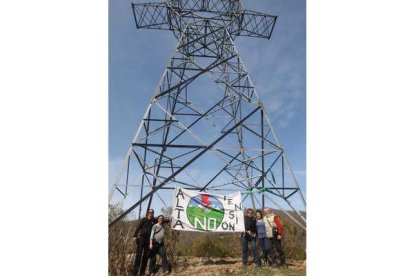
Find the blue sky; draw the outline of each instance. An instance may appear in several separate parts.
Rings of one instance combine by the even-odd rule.
[[[346,1],[319,0],[307,2],[307,142],[308,164],[305,168],[305,139],[304,94],[295,100],[278,87],[276,93],[295,115],[282,126],[283,116],[273,111],[270,115],[295,170],[307,170],[308,194],[308,212],[312,215],[308,224],[307,249],[309,260],[308,275],[354,275],[356,266],[361,275],[414,275],[409,244],[414,244],[411,228],[402,226],[382,250],[375,250],[384,234],[378,228],[378,222],[388,218],[408,225],[413,210],[412,159],[414,154],[413,107],[414,84],[412,77],[414,58],[412,30],[414,1]],[[10,253],[2,268],[6,273],[18,267],[21,273],[51,274],[65,265],[66,274],[77,274],[77,266],[67,266],[64,262],[69,258],[88,272],[100,275],[106,273],[107,251],[107,186],[107,152],[101,148],[107,146],[107,33],[107,3],[100,1],[75,1],[70,2],[30,1],[2,1],[0,12],[2,24],[2,72],[0,109],[2,121],[2,178],[4,185],[2,205],[5,211],[12,206],[13,212],[3,212],[3,220],[12,222],[14,227],[5,227],[3,247]],[[174,38],[166,32],[135,30],[129,1],[110,0],[110,74],[110,148],[111,172],[116,169],[116,161],[124,155],[153,89],[174,46]],[[240,38],[235,40],[261,96],[266,97],[266,81],[279,85],[271,73],[293,65],[300,70],[289,71],[304,77],[304,54],[305,13],[297,1],[252,0],[256,9],[278,14],[280,19],[270,40]],[[19,256],[22,245],[44,251],[29,259],[26,266],[22,266]],[[26,214],[29,205],[31,213],[39,214],[52,208],[57,210],[51,217],[27,216],[22,220],[15,214]],[[358,235],[350,235],[342,220],[349,216],[359,228]],[[43,225],[30,230],[39,239],[22,239],[28,221]],[[51,256],[50,266],[41,266],[41,256],[56,251]],[[391,149],[385,160],[382,148],[385,140]],[[403,191],[396,196],[389,196],[392,185]],[[268,72],[257,72],[257,64],[266,64]],[[352,267],[343,263],[351,253],[354,257]],[[272,60],[261,55],[265,48],[274,56]],[[24,148],[27,165],[22,173],[22,153]],[[158,55],[149,63],[148,50]],[[401,254],[387,255],[383,251],[397,251]],[[63,230],[55,231],[56,225],[65,225]],[[266,109],[276,108],[267,100]],[[29,133],[31,146],[25,147]],[[304,84],[302,80],[297,83],[300,91]],[[66,234],[76,239],[61,239]],[[85,250],[78,250],[80,243]]]
[[[245,37],[238,37],[235,42],[245,65],[275,129],[280,142],[284,149],[303,191],[306,192],[306,38],[306,8],[304,0],[276,1],[241,1],[246,9],[278,15],[278,20],[270,40]],[[113,0],[109,2],[109,186],[112,186],[116,173],[120,166],[156,86],[177,42],[172,33],[168,31],[136,29],[131,7],[131,1]]]

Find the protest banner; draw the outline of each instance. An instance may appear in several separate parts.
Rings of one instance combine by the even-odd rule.
[[[196,192],[177,187],[176,186],[173,203],[174,201],[172,216],[172,226],[173,230],[188,231],[215,232],[244,232],[244,218],[240,192],[235,193],[228,195],[215,195],[204,193]]]

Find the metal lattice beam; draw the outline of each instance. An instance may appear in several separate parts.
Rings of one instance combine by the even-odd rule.
[[[265,199],[279,199],[301,218],[302,223],[307,221],[289,200],[299,194],[305,205],[305,200],[271,124],[268,116],[236,48],[233,40],[239,36],[262,38],[270,38],[276,23],[276,16],[245,10],[239,0],[169,0],[160,3],[131,4],[137,29],[149,29],[168,30],[173,32],[178,42],[173,54],[153,94],[152,98],[126,156],[125,163],[119,173],[114,185],[116,193],[126,199],[132,197],[126,211],[113,221],[110,226],[114,225],[138,207],[140,215],[145,203],[150,208],[154,194],[161,198],[160,191],[173,189],[177,184],[199,191],[222,191],[226,190],[251,191],[259,187],[267,190],[266,194],[245,196],[243,200],[250,198],[253,205],[265,206]],[[209,92],[209,100],[198,103],[200,88],[195,89],[195,83],[204,77],[212,80],[212,84],[221,88],[221,94]],[[203,178],[192,176],[194,167],[207,165],[215,169]],[[285,170],[289,171],[291,182],[287,181]]]
[[[244,36],[262,38],[270,38],[278,16],[275,16],[243,9],[241,3],[237,1],[209,0],[193,0],[187,1],[171,0],[164,3],[152,3],[132,4],[136,26],[140,28],[166,30],[174,31],[178,38],[187,25],[201,25],[207,21],[216,26],[226,26],[229,32],[233,36]]]

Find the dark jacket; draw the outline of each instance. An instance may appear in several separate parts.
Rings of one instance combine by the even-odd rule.
[[[137,227],[134,233],[134,237],[137,238],[141,238],[146,239],[149,241],[151,233],[152,227],[157,223],[157,219],[156,218],[148,219],[148,217],[145,217],[138,220]],[[163,224],[171,222],[170,221],[170,219],[164,219],[164,220]]]
[[[246,216],[244,217],[245,229],[246,232],[249,231],[252,233],[250,234],[256,234],[257,232],[256,219],[254,217],[250,217]]]

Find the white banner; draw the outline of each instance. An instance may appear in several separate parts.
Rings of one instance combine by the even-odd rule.
[[[174,195],[174,201],[172,216],[172,226],[174,230],[191,231],[196,231],[225,232],[244,232],[244,217],[240,192],[235,193],[228,195],[214,195],[192,191],[176,187]]]

